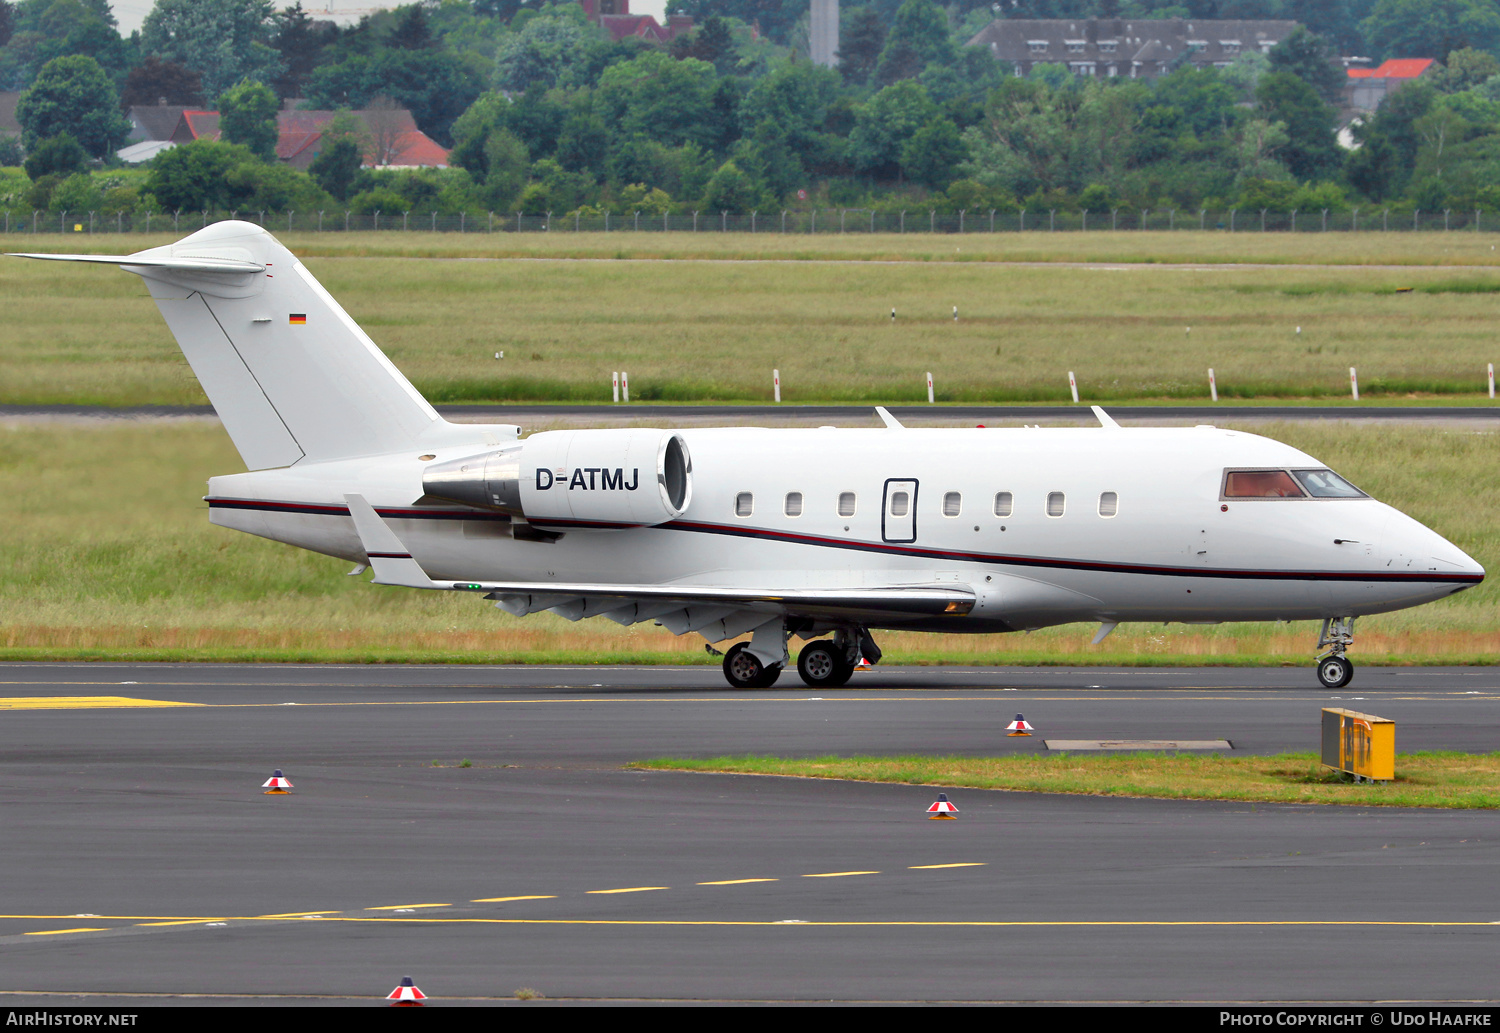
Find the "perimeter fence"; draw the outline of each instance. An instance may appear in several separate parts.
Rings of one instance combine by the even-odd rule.
[[[7,233],[187,233],[224,219],[240,219],[256,223],[274,232],[400,232],[491,233],[540,232],[573,233],[742,233],[800,235],[871,234],[961,234],[1101,231],[1212,231],[1232,233],[1289,233],[1500,232],[1500,213],[1481,209],[1431,211],[1384,208],[1358,208],[1347,210],[1274,211],[1269,209],[1116,209],[1096,211],[1058,210],[960,210],[912,209],[898,212],[850,208],[801,208],[766,212],[697,211],[684,213],[583,213],[463,212],[451,214],[412,211],[360,213],[346,210],[299,211],[41,211],[0,213],[0,231]]]

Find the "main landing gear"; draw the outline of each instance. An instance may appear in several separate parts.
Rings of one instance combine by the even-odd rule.
[[[805,684],[812,688],[837,688],[846,684],[863,658],[872,664],[877,663],[883,654],[866,628],[839,629],[831,639],[822,639],[810,642],[802,648],[798,658],[798,672]]]
[[[731,647],[725,654],[723,662],[723,671],[726,679],[732,687],[744,689],[757,688],[769,688],[778,680],[784,665],[767,665],[748,650],[749,642],[740,642]]]
[[[812,688],[838,688],[848,683],[862,656],[871,663],[879,662],[881,652],[866,628],[838,629],[831,638],[814,640],[802,647],[797,660],[797,671],[804,683]],[[775,684],[784,669],[785,663],[769,664],[750,650],[751,642],[739,642],[724,654],[723,671],[726,679],[732,687],[741,689],[768,688]]]
[[[1343,688],[1353,679],[1354,667],[1346,655],[1347,648],[1353,643],[1353,617],[1324,619],[1317,648],[1327,651],[1318,656],[1317,675],[1320,682],[1326,689]]]

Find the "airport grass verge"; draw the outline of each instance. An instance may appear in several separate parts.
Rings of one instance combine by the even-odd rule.
[[[937,403],[1067,403],[1072,370],[1084,402],[1208,401],[1210,366],[1223,401],[1350,399],[1349,367],[1357,367],[1362,401],[1488,403],[1486,365],[1496,360],[1492,329],[1497,286],[1494,267],[1120,266],[1077,268],[1010,262],[787,261],[764,240],[766,261],[564,261],[548,252],[497,261],[426,261],[413,257],[349,257],[336,251],[308,258],[309,268],[421,391],[435,403],[603,403],[612,399],[612,372],[628,372],[632,402],[770,403],[777,369],[785,403],[921,404],[930,370]],[[112,270],[0,259],[0,293],[25,300],[0,327],[0,404],[201,405],[207,400],[138,279]],[[1,248],[30,251],[45,242],[13,239]],[[1500,262],[1486,242],[1474,262]],[[1280,239],[1290,255],[1304,242]]]
[[[1014,754],[998,756],[931,756],[785,758],[747,755],[696,759],[656,758],[627,765],[638,770],[749,774],[979,789],[1140,798],[1461,809],[1500,809],[1500,753],[1476,754],[1434,750],[1396,755],[1396,778],[1391,784],[1356,784],[1320,765],[1317,754],[1298,752],[1264,756],[1203,755],[1162,753],[1084,754],[1061,752]]]

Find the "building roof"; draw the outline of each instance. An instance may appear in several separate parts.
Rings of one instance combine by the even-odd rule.
[[[969,45],[989,47],[995,58],[1011,62],[1022,74],[1038,63],[1068,64],[1105,74],[1155,76],[1186,55],[1186,60],[1199,67],[1231,64],[1242,52],[1267,52],[1300,25],[1290,20],[1089,18],[1085,19],[996,19],[969,40]]]
[[[148,139],[131,144],[116,151],[116,157],[126,164],[140,164],[150,160],[163,151],[177,146],[169,140],[158,140]]]
[[[160,141],[169,140],[179,125],[182,113],[188,107],[181,105],[138,105],[129,107],[128,116],[132,129],[129,138],[132,142],[145,140]]]
[[[216,140],[220,139],[219,112],[199,110],[183,109],[176,127],[169,138],[172,142],[181,144],[198,140]]]
[[[349,111],[362,120],[372,138],[363,157],[365,165],[379,167],[447,167],[449,152],[419,130],[410,112],[404,109]],[[324,129],[342,112],[328,110],[283,110],[277,113],[278,135],[275,151],[278,159],[304,171],[320,153]],[[183,109],[170,139],[172,143],[184,143],[199,139],[220,140],[219,112]]]
[[[1348,68],[1347,73],[1350,78],[1381,78],[1410,79],[1420,77],[1435,63],[1434,59],[1407,58],[1409,59],[1389,59],[1377,68],[1371,69]]]

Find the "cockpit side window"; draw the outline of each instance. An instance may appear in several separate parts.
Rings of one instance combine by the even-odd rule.
[[[1305,498],[1303,490],[1286,470],[1231,470],[1226,472],[1222,497],[1227,499],[1236,498],[1244,499],[1257,498]]]
[[[1302,485],[1310,495],[1316,498],[1367,498],[1366,494],[1339,475],[1327,469],[1292,470],[1293,475]]]

